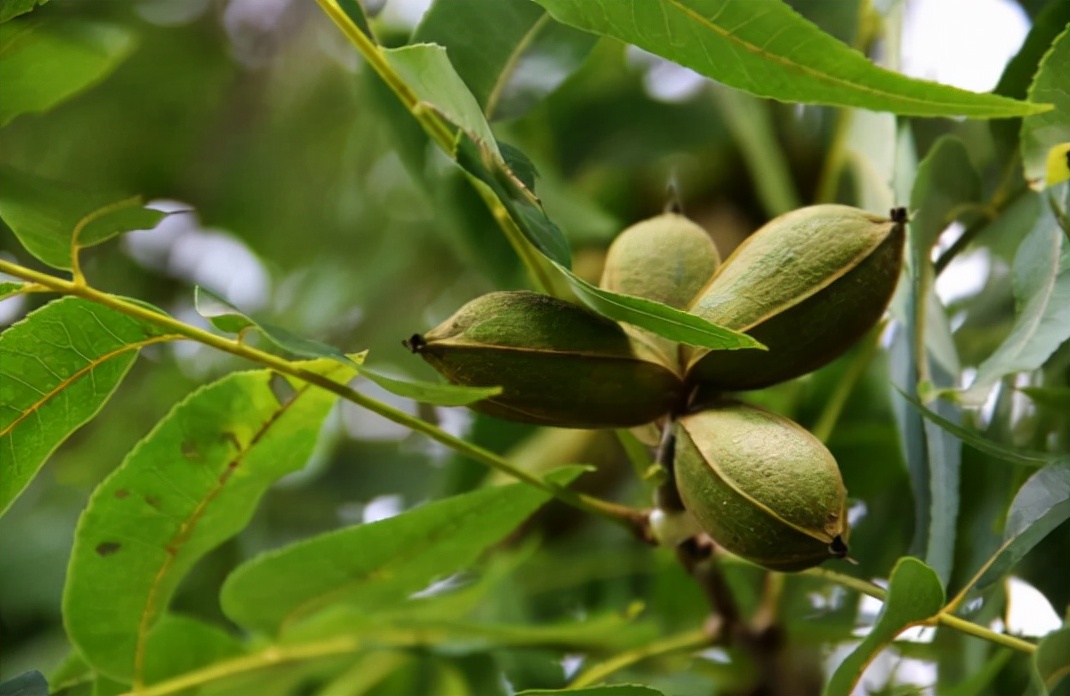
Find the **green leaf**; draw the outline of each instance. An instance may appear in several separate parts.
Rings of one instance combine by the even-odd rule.
[[[0,299],[4,299],[10,296],[19,294],[25,291],[29,284],[22,282],[9,282],[5,281],[0,283]]]
[[[944,602],[944,591],[939,579],[934,571],[916,558],[904,557],[898,561],[890,577],[887,597],[877,621],[858,647],[838,666],[824,690],[824,696],[849,696],[869,663],[905,629],[922,623],[940,611]]]
[[[567,280],[579,299],[599,313],[612,319],[638,326],[680,343],[719,350],[754,349],[765,349],[764,345],[747,335],[709,322],[695,315],[652,300],[612,292],[597,287],[573,274],[562,266],[555,264],[556,268]]]
[[[144,679],[146,684],[153,684],[221,661],[239,656],[246,652],[244,645],[236,638],[219,627],[191,617],[173,614],[163,615],[150,633],[145,646]]]
[[[782,2],[754,2],[750,0],[535,0],[560,22],[630,43],[725,84],[764,97],[785,101],[843,106],[921,116],[967,116],[977,118],[1000,118],[1044,112],[1048,107],[988,94],[980,94],[912,78],[874,66],[865,56],[828,35]]]
[[[286,329],[252,319],[224,299],[199,285],[195,290],[195,306],[197,311],[217,328],[228,333],[238,333],[250,328],[255,329],[277,347],[296,356],[310,359],[327,358],[349,366],[360,365],[364,355],[350,356],[338,348],[315,340],[299,336]],[[501,387],[471,387],[393,378],[363,366],[359,374],[394,394],[422,402],[443,406],[464,406],[501,393]]]
[[[163,212],[144,208],[139,197],[120,198],[114,193],[83,190],[0,164],[0,215],[31,254],[54,268],[69,270],[73,264],[73,255],[80,248],[96,245],[119,234],[133,230],[154,228],[167,214]]]
[[[6,22],[13,18],[32,11],[36,6],[45,4],[48,0],[2,0],[0,3],[0,23]]]
[[[551,21],[545,11],[526,0],[501,0],[491,3],[473,3],[467,0],[435,0],[411,38],[413,43],[432,43],[444,46],[457,73],[463,80],[488,118],[515,117],[566,79],[581,63],[597,40],[591,35]]]
[[[401,602],[436,579],[466,567],[491,546],[501,540],[550,498],[547,493],[523,483],[489,488],[429,503],[386,520],[332,532],[262,555],[240,566],[226,579],[220,598],[225,614],[242,626],[273,634],[282,632],[320,611],[339,604],[379,609]]]
[[[614,685],[605,685],[575,689],[545,689],[525,690],[517,693],[517,696],[551,696],[555,694],[570,694],[578,696],[664,696],[662,692],[647,686],[636,684],[616,684]]]
[[[96,21],[53,16],[42,17],[38,14],[12,22],[5,21],[12,17],[6,4],[0,18],[0,56],[0,84],[4,85],[0,108],[0,128],[20,114],[46,111],[100,82],[131,54],[136,45],[136,36],[124,27]]]
[[[49,689],[47,680],[39,671],[33,670],[22,673],[0,684],[0,696],[49,696]]]
[[[392,49],[385,49],[381,52],[386,60],[425,105],[437,111],[491,152],[497,159],[501,159],[495,139],[477,101],[451,64],[444,48],[433,44],[418,44]]]
[[[912,215],[909,223],[912,234],[911,241],[919,246],[925,259],[929,259],[929,252],[941,232],[956,219],[958,211],[966,204],[978,202],[981,198],[981,181],[963,143],[958,137],[947,135],[937,140],[919,166],[911,198]]]
[[[1041,467],[1047,464],[1066,460],[1068,456],[1049,452],[1016,449],[991,441],[980,434],[939,415],[914,398],[897,388],[900,395],[924,417],[968,445],[979,451],[990,455],[1000,460],[1035,468]]]
[[[97,304],[78,298],[64,298],[52,302],[33,312],[0,334],[0,452],[4,453],[0,470],[0,514],[6,511],[32,480],[53,451],[76,430],[95,416],[110,398],[144,346],[181,337]]]
[[[1063,680],[1070,676],[1070,627],[1064,627],[1048,634],[1040,642],[1032,657],[1032,663],[1035,680],[1045,696]]]
[[[1033,474],[1019,490],[1010,506],[1005,527],[1003,542],[994,555],[987,569],[977,583],[977,587],[982,589],[1003,578],[1019,560],[1053,530],[1070,517],[1070,460],[1050,465]]]
[[[963,401],[973,403],[983,401],[991,387],[1005,375],[1040,368],[1058,347],[1070,337],[1070,242],[1060,229],[1050,208],[1043,207],[1036,224],[1022,242],[1015,256],[1011,280],[1017,306],[1015,322],[1007,338],[978,368],[974,381],[962,394]]]
[[[1055,40],[1051,48],[1041,61],[1028,93],[1030,102],[1055,104],[1054,110],[1024,118],[1021,125],[1020,144],[1025,178],[1029,181],[1042,183],[1046,172],[1049,151],[1058,144],[1070,142],[1070,86],[1066,77],[1066,66],[1070,64],[1070,27],[1067,27]]]
[[[311,455],[321,423],[337,399],[333,394],[301,382],[286,380],[291,388],[290,398],[280,401],[272,384],[283,378],[267,370],[232,374],[193,393],[177,406],[147,435],[93,494],[78,523],[64,591],[63,612],[68,635],[89,664],[108,677],[135,682],[145,676],[147,643],[152,629],[182,578],[201,557],[240,531],[248,523],[262,494],[277,479],[302,467]],[[340,382],[351,380],[356,371],[326,360],[304,364],[305,368]]]

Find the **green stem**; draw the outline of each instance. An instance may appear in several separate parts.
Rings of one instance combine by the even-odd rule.
[[[837,114],[835,127],[821,172],[815,198],[815,203],[826,203],[835,200],[841,173],[846,156],[846,143],[853,114],[850,109],[841,109]]]
[[[701,649],[712,645],[713,639],[704,629],[698,629],[650,643],[642,647],[621,653],[607,660],[592,666],[580,674],[570,683],[569,688],[578,688],[598,683],[613,673],[647,659],[664,655]]]
[[[334,0],[316,0],[321,8],[352,43],[368,64],[392,91],[435,143],[446,155],[455,160],[456,135],[433,108],[429,108],[390,65],[380,48],[356,26]],[[525,266],[535,287],[541,292],[554,294],[555,285],[548,269],[524,238],[522,233],[502,203],[482,182],[466,172],[468,177],[500,226],[505,236]]]
[[[548,493],[566,503],[585,511],[607,518],[639,533],[645,525],[645,514],[641,511],[553,485],[530,473],[515,466],[497,454],[449,434],[432,424],[360,393],[347,386],[305,369],[283,358],[249,346],[236,340],[219,336],[121,298],[78,283],[35,271],[0,259],[0,271],[51,289],[56,292],[81,297],[126,315],[155,324],[187,338],[248,360],[322,388],[412,430],[423,434],[462,454]]]

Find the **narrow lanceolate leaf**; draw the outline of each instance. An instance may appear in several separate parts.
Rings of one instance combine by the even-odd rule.
[[[1012,271],[1012,286],[1017,306],[1015,321],[1009,335],[994,353],[979,366],[975,380],[963,394],[964,401],[977,403],[983,401],[991,387],[1005,375],[1015,372],[1033,370],[1042,366],[1056,349],[1070,337],[1070,241],[1060,228],[1050,208],[1044,206],[1036,224],[1022,242],[1015,256]]]
[[[64,298],[50,303],[0,333],[0,510],[1,515],[28,485],[54,450],[76,430],[99,412],[115,390],[144,346],[181,337],[163,332],[159,328],[79,298]]]
[[[1032,660],[1034,673],[1034,681],[1040,693],[1046,696],[1064,680],[1070,678],[1070,627],[1064,627],[1045,636],[1040,642]]]
[[[940,611],[944,602],[944,591],[939,579],[933,570],[915,558],[905,557],[897,563],[890,577],[888,592],[883,608],[875,624],[859,646],[840,664],[826,686],[823,696],[849,696],[868,664],[905,629],[922,623]]]
[[[1051,48],[1041,61],[1028,93],[1030,102],[1055,104],[1054,110],[1025,118],[1021,123],[1020,141],[1025,178],[1042,188],[1048,164],[1049,151],[1057,145],[1070,142],[1070,85],[1066,77],[1067,67],[1070,63],[1070,27],[1067,27],[1055,40]]]
[[[71,269],[75,253],[81,248],[96,245],[124,232],[154,227],[167,214],[144,208],[139,197],[122,198],[113,192],[84,190],[7,166],[0,165],[0,216],[31,254],[54,268]]]
[[[254,328],[277,347],[298,357],[311,359],[326,358],[350,366],[363,364],[364,354],[348,355],[337,347],[298,335],[287,329],[252,319],[224,299],[204,288],[198,286],[195,290],[195,306],[198,312],[220,330],[230,333],[237,333]],[[464,406],[501,393],[500,387],[469,387],[447,384],[393,378],[365,367],[361,371],[361,375],[390,392],[403,397],[440,406]]]
[[[556,695],[579,696],[663,696],[663,692],[647,686],[638,684],[614,684],[575,689],[537,689],[518,692],[516,696],[552,696]]]
[[[978,118],[1001,118],[1042,112],[1050,107],[988,94],[980,94],[912,78],[877,67],[861,54],[827,34],[783,3],[773,0],[535,0],[560,22],[630,43],[731,86],[759,96],[785,101],[846,106],[918,116],[966,116]]]
[[[125,27],[82,19],[35,15],[0,24],[0,84],[4,85],[0,108],[0,126],[5,125],[19,114],[46,111],[102,80],[131,54],[136,45],[136,36]]]
[[[524,484],[488,488],[430,503],[386,520],[329,533],[263,555],[237,568],[226,581],[221,594],[222,608],[231,619],[248,628],[276,634],[332,606],[354,606],[379,610],[402,601],[434,580],[464,568],[505,536],[550,498],[546,492]]]
[[[192,394],[172,410],[95,491],[78,524],[64,592],[63,610],[68,636],[90,665],[111,678],[136,682],[145,679],[147,645],[153,627],[181,579],[202,556],[241,530],[248,522],[262,493],[277,479],[303,466],[312,452],[321,423],[337,397],[305,383],[290,380],[288,393],[281,401],[273,381],[281,378],[268,370],[232,374]],[[306,363],[304,367],[342,383],[352,378],[356,371],[331,360]]]
[[[1018,491],[1008,513],[1003,542],[989,563],[988,568],[978,581],[977,588],[983,588],[1003,578],[1020,559],[1053,530],[1070,517],[1070,460],[1048,466],[1032,475]]]
[[[516,116],[566,79],[580,64],[596,41],[596,37],[550,20],[545,11],[528,0],[498,0],[492,3],[473,3],[466,0],[435,0],[414,33],[412,43],[432,43],[444,46],[457,73],[465,82],[487,117]]]

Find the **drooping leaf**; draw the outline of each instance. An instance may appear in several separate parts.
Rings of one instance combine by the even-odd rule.
[[[0,108],[0,128],[20,114],[46,111],[101,81],[132,53],[137,43],[135,35],[127,28],[103,22],[35,14],[15,21],[5,21],[20,12],[18,8],[9,11],[6,3],[0,18],[0,45],[0,84],[4,85]]]
[[[32,670],[20,674],[10,679],[0,683],[0,696],[49,696],[49,689],[47,680],[41,672]]]
[[[978,433],[948,419],[928,408],[917,399],[907,395],[904,391],[897,389],[900,395],[925,418],[956,437],[964,443],[995,458],[1012,463],[1035,468],[1067,459],[1067,455],[1011,448],[988,439]]]
[[[1003,542],[995,554],[988,568],[978,581],[977,588],[983,588],[1003,578],[1018,561],[1055,528],[1070,517],[1070,460],[1050,465],[1033,474],[1019,490],[1010,506],[1005,527]]]
[[[922,623],[940,611],[944,602],[944,591],[939,579],[933,570],[917,559],[905,556],[897,563],[890,576],[887,596],[877,621],[858,647],[840,664],[825,687],[824,696],[849,696],[860,678],[867,665],[905,629]]]
[[[167,614],[161,617],[150,633],[146,642],[144,661],[144,681],[148,684],[153,684],[221,661],[239,656],[246,652],[245,646],[236,638],[221,628],[192,617],[173,614]]]
[[[784,101],[854,107],[919,116],[966,116],[978,118],[998,118],[1037,113],[1049,108],[998,96],[974,93],[944,85],[914,79],[875,66],[865,56],[828,35],[782,2],[757,2],[745,0],[537,0],[556,20],[582,29],[630,43],[728,85],[757,95]]]
[[[1060,229],[1050,208],[1044,206],[1035,225],[1022,242],[1015,256],[1012,272],[1012,285],[1017,306],[1015,321],[1008,337],[978,368],[974,381],[962,394],[963,400],[972,403],[983,401],[991,387],[1005,375],[1039,368],[1063,342],[1070,338],[1070,242]]]
[[[1046,635],[1040,642],[1032,657],[1032,661],[1034,681],[1043,695],[1047,696],[1053,689],[1070,676],[1070,627],[1064,627]]]
[[[1020,144],[1025,178],[1041,187],[1047,169],[1049,152],[1055,145],[1070,142],[1070,87],[1066,78],[1067,67],[1070,63],[1070,25],[1055,40],[1050,49],[1041,61],[1028,93],[1030,102],[1054,104],[1055,108],[1049,112],[1032,115],[1023,119],[1020,134]]]
[[[0,7],[0,23],[6,22],[16,17],[31,11],[37,6],[45,4],[48,0],[4,0]]]
[[[220,330],[230,333],[238,333],[251,328],[256,330],[277,347],[298,357],[313,359],[326,358],[351,366],[362,364],[363,354],[359,356],[348,355],[337,347],[312,339],[300,336],[286,329],[252,319],[224,299],[209,290],[198,286],[195,290],[195,306],[198,312]],[[392,393],[406,398],[442,406],[464,406],[501,393],[500,387],[471,387],[393,378],[363,366],[361,375]]]
[[[0,515],[4,512],[29,484],[53,451],[76,430],[95,416],[110,398],[144,346],[183,338],[89,301],[71,297],[51,302],[0,333],[0,450],[3,454],[0,470]]]
[[[466,567],[492,545],[498,542],[550,498],[546,492],[521,483],[485,489],[437,501],[382,521],[332,532],[262,555],[240,566],[228,577],[221,594],[222,607],[229,618],[246,627],[272,634],[283,632],[320,611],[338,604],[380,609],[399,602],[436,579]]]
[[[517,696],[552,696],[558,694],[570,694],[576,696],[663,696],[663,692],[644,685],[636,684],[615,684],[573,689],[545,689],[525,690],[517,693]]]
[[[79,248],[96,245],[124,232],[155,227],[167,213],[144,208],[139,197],[122,198],[111,192],[84,190],[0,164],[0,217],[6,222],[29,252],[46,264],[59,269],[71,270],[73,256]]]
[[[541,97],[553,90],[578,67],[597,40],[592,35],[549,20],[544,10],[526,0],[502,0],[492,3],[474,3],[463,0],[437,0],[428,11],[415,31],[412,41],[433,43],[444,46],[457,73],[467,85],[488,118],[517,116]]]
[[[262,493],[278,478],[302,467],[310,456],[322,421],[337,399],[333,394],[308,384],[286,379],[292,390],[281,402],[272,383],[281,377],[267,370],[232,374],[194,393],[174,408],[95,491],[77,526],[63,597],[64,622],[72,642],[95,669],[110,677],[129,681],[145,677],[147,644],[153,628],[181,579],[202,556],[246,526]],[[306,363],[304,368],[343,383],[352,378],[356,371],[331,360]]]

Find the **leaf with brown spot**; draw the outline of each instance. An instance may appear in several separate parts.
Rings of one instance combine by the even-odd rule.
[[[316,443],[318,430],[337,397],[319,388],[295,381],[295,397],[283,406],[271,391],[271,371],[263,370],[233,374],[197,391],[175,407],[129,454],[124,462],[95,491],[78,524],[64,592],[64,619],[70,639],[92,668],[109,677],[129,683],[145,676],[146,640],[180,581],[199,559],[245,527],[264,491],[277,479],[305,465]],[[353,378],[355,371],[334,361],[322,360],[302,364],[307,369],[343,383]],[[105,560],[123,544],[123,564]],[[191,448],[200,454],[194,461],[188,457]]]

